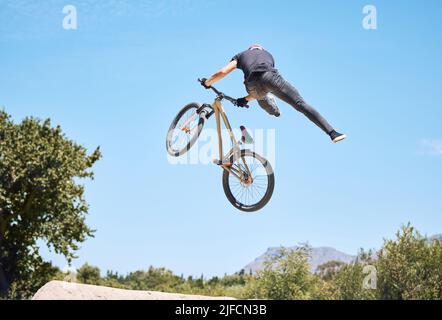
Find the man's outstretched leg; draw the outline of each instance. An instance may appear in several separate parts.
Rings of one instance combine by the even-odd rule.
[[[346,137],[346,135],[336,132],[333,128],[319,112],[311,106],[305,102],[301,95],[299,94],[298,90],[285,80],[278,74],[274,82],[273,80],[274,87],[272,91],[274,95],[294,107],[298,111],[302,113],[320,128],[327,134],[328,134],[334,143],[344,140]]]

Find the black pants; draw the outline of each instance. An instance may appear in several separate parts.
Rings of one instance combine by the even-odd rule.
[[[298,111],[302,113],[326,133],[329,134],[333,129],[331,125],[321,116],[321,114],[308,104],[303,99],[296,88],[289,83],[281,76],[277,70],[274,70],[265,72],[252,74],[245,82],[247,92],[255,98],[260,106],[271,115],[279,116],[280,113],[275,101],[269,93],[273,94],[280,99],[291,105]]]

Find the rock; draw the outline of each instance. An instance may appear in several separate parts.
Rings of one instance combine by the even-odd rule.
[[[55,281],[51,281],[38,290],[36,294],[34,295],[33,300],[234,300],[234,298],[226,297],[215,297],[192,295],[148,291],[126,290],[100,286],[81,284],[71,282]]]

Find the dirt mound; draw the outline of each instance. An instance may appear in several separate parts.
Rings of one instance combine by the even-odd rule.
[[[233,300],[233,298],[225,297],[214,297],[168,293],[149,291],[126,290],[100,286],[80,284],[70,282],[56,281],[51,281],[37,291],[32,300]]]

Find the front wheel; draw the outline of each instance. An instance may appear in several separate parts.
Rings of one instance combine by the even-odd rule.
[[[201,132],[206,119],[197,112],[200,109],[201,105],[197,103],[190,103],[185,106],[177,115],[172,122],[168,131],[166,141],[166,146],[167,152],[172,156],[177,157],[186,153],[193,145],[195,143]]]
[[[226,196],[231,204],[236,208],[242,211],[249,212],[260,210],[268,203],[272,196],[275,182],[273,170],[269,162],[261,156],[250,150],[242,150],[240,158],[233,164],[225,169],[223,173],[223,188]]]

